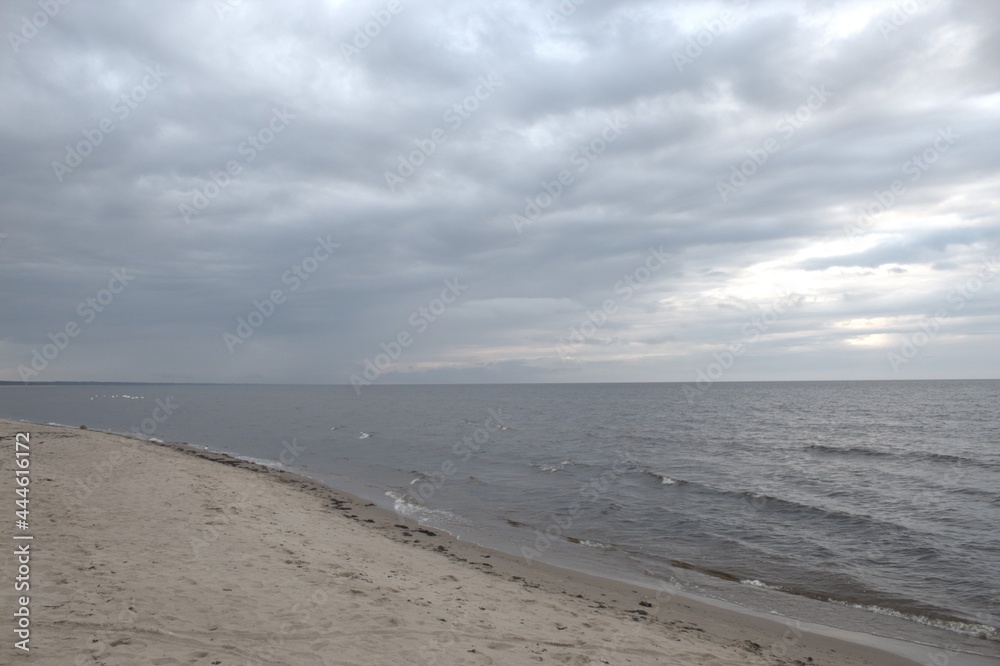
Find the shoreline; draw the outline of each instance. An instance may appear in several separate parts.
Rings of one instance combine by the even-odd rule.
[[[164,491],[163,503],[170,502],[171,477],[178,474],[212,505],[211,520],[192,519],[172,527],[196,535],[176,553],[207,567],[225,567],[226,560],[207,562],[203,556],[233,534],[252,535],[262,526],[249,515],[277,509],[263,501],[278,493],[305,531],[347,532],[370,548],[392,554],[395,566],[419,555],[438,578],[466,579],[463,586],[484,590],[503,585],[511,603],[490,613],[507,621],[525,609],[513,596],[526,593],[543,599],[554,608],[568,607],[571,616],[596,615],[616,638],[611,648],[585,640],[594,621],[579,631],[575,644],[568,619],[551,627],[548,651],[561,650],[591,658],[604,653],[617,654],[615,647],[628,652],[635,641],[684,645],[680,664],[691,649],[712,649],[717,663],[825,663],[902,665],[938,663],[943,649],[779,618],[665,587],[657,590],[524,559],[437,532],[383,507],[305,476],[185,444],[154,442],[125,435],[0,419],[0,435],[7,444],[15,432],[30,432],[39,447],[36,478],[49,476],[46,447],[68,458],[83,460],[100,448],[109,464],[109,479],[82,497],[80,477],[72,474],[73,464],[59,471],[66,479],[57,479],[62,501],[52,503],[51,523],[93,520],[92,531],[111,535],[103,547],[114,552],[131,533],[95,510],[104,504],[145,506],[148,511],[159,510],[160,497],[136,497],[110,481],[133,474],[153,475],[142,490]],[[485,645],[460,651],[462,658],[488,657],[495,650],[501,663],[521,663],[508,660],[510,648],[492,647],[488,632],[482,636]],[[247,494],[234,504],[217,499],[221,486],[246,484],[262,495]],[[948,652],[950,665],[995,663],[992,659]],[[258,548],[247,553],[246,566],[257,572],[269,555]],[[320,559],[336,569],[338,560],[318,551],[296,561],[298,568]],[[48,623],[45,600],[34,606],[35,620],[43,629]],[[434,647],[458,655],[459,640],[445,644],[436,640]],[[440,588],[439,582],[414,578],[420,591]],[[87,590],[94,581],[82,571],[75,587]],[[436,618],[444,624],[457,624],[469,611],[464,609],[459,617]],[[11,454],[3,462],[5,478],[13,479]],[[510,632],[499,632],[492,643],[511,641]],[[139,532],[145,514],[140,512],[130,530]],[[143,558],[142,550],[120,548],[131,557]],[[658,663],[641,660],[652,655],[631,654],[634,663]],[[51,461],[53,471],[67,464],[56,456]],[[87,446],[86,452],[76,451],[65,440]],[[456,661],[448,657],[444,663],[491,663],[487,661]],[[335,580],[321,575],[306,587],[310,589],[319,581]],[[69,510],[75,491],[79,510]],[[349,595],[368,596],[365,590],[350,590]],[[155,467],[168,478],[162,478],[146,467]],[[45,576],[44,562],[38,565],[39,577]],[[334,663],[313,660],[287,663]],[[375,563],[373,571],[389,570]],[[36,496],[46,487],[38,482]]]

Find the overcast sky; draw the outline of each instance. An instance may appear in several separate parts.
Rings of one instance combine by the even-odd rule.
[[[1000,335],[1000,5],[992,0],[647,2],[642,0],[502,0],[482,3],[318,0],[275,4],[261,1],[51,2],[0,4],[3,32],[0,173],[0,379],[350,383],[479,382],[977,378],[998,378]]]

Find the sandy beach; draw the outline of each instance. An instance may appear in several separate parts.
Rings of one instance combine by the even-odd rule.
[[[191,447],[160,445],[94,431],[0,421],[3,450],[2,496],[9,507],[15,503],[15,434],[30,435],[30,528],[18,532],[10,515],[1,572],[4,629],[3,663],[136,665],[369,664],[840,664],[889,666],[933,662],[931,647],[905,658],[882,650],[879,640],[864,645],[837,634],[821,635],[793,621],[737,613],[664,589],[644,589],[541,565],[462,542],[311,480]],[[29,597],[30,653],[15,648],[15,613],[21,595]],[[14,546],[30,543],[30,591],[13,592],[19,564]],[[17,534],[32,536],[31,540],[11,540]]]

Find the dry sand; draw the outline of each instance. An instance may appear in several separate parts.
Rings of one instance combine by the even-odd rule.
[[[665,592],[660,593],[527,562],[438,534],[358,499],[305,479],[196,449],[158,445],[110,434],[0,420],[3,457],[0,497],[14,512],[14,434],[30,433],[30,530],[20,533],[9,519],[0,567],[4,624],[0,663],[141,665],[354,664],[691,664],[869,664],[881,666],[916,663],[871,647],[810,633],[792,623],[736,613]],[[12,593],[18,565],[11,546],[14,533],[31,535],[30,592]],[[17,596],[30,595],[30,653],[13,648]]]

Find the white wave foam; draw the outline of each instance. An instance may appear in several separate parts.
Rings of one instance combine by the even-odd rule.
[[[469,520],[448,510],[431,508],[409,501],[406,494],[390,490],[384,494],[394,500],[394,510],[401,515],[411,518],[422,524],[432,519],[445,521],[451,523],[466,525],[472,524]]]
[[[764,589],[777,590],[782,590],[781,586],[775,586],[766,584],[759,580],[755,579],[745,579],[740,581],[740,583],[746,585],[760,588]]]
[[[531,465],[542,471],[550,473],[565,471],[566,466],[573,462],[570,460],[565,460],[556,465],[552,465],[539,463],[532,463]]]
[[[613,549],[613,546],[609,544],[597,541],[591,540],[580,540],[579,543],[585,546],[605,550],[609,550]]]
[[[1000,639],[1000,632],[997,628],[982,624],[952,620],[939,620],[920,615],[907,614],[893,609],[888,609],[875,605],[866,605],[827,599],[833,603],[852,608],[903,619],[969,636],[995,640]]]

